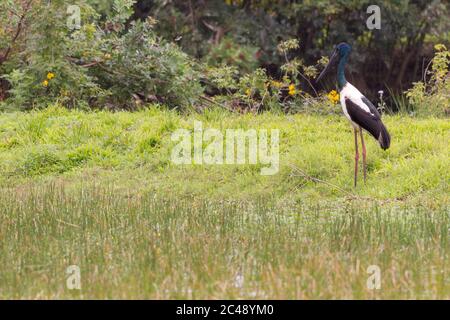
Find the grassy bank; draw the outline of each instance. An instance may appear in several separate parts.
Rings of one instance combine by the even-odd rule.
[[[445,119],[418,119],[402,117],[384,117],[392,136],[392,147],[387,151],[382,151],[374,139],[366,137],[368,152],[368,180],[366,185],[362,184],[355,191],[352,186],[354,153],[353,136],[347,120],[342,116],[277,115],[269,114],[257,115],[236,115],[217,110],[209,111],[204,114],[184,117],[172,112],[154,109],[135,113],[120,112],[116,113],[101,112],[95,113],[50,108],[40,112],[4,114],[0,116],[0,170],[4,173],[0,179],[0,183],[5,186],[52,179],[56,177],[72,182],[83,182],[99,180],[127,188],[137,188],[141,191],[165,192],[206,196],[210,198],[253,198],[258,195],[291,196],[297,194],[304,198],[342,197],[346,192],[383,199],[400,199],[419,196],[425,193],[440,197],[444,190],[448,190],[449,172],[449,157],[450,123]],[[256,129],[280,129],[280,172],[272,176],[260,176],[261,165],[174,165],[170,160],[171,151],[175,143],[171,141],[171,133],[180,127],[192,130],[194,120],[202,121],[204,128],[217,128],[224,132],[229,128]],[[329,184],[312,182],[304,177],[313,177]],[[301,172],[292,169],[297,167]]]
[[[155,109],[133,113],[84,112],[50,107],[40,112],[0,114],[0,236],[0,298],[7,298],[403,298],[450,298],[448,255],[449,251],[449,151],[450,125],[448,120],[432,118],[384,117],[392,136],[392,147],[384,153],[372,138],[368,138],[368,182],[352,188],[353,160],[353,137],[346,119],[340,116],[284,115],[269,114],[240,116],[213,110],[201,115],[182,116],[171,112]],[[171,133],[178,128],[192,129],[194,119],[202,121],[204,128],[280,129],[280,172],[272,176],[261,176],[259,165],[175,165],[169,160],[172,148]],[[66,288],[66,267],[74,264],[80,266],[82,291],[71,291]],[[377,265],[381,271],[381,290],[367,289],[367,267]]]

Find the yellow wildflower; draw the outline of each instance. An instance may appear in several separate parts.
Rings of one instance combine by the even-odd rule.
[[[51,72],[50,71],[47,75],[47,79],[50,80],[54,78],[55,76],[55,74]]]
[[[296,91],[295,86],[296,85],[292,84],[290,85],[289,86],[289,90],[288,94],[292,96],[296,94]]]
[[[43,86],[46,87],[47,87],[49,83],[48,80],[44,80],[42,83]]]
[[[282,82],[273,80],[272,82],[271,80],[271,85],[274,87],[279,89],[280,88],[284,85],[283,84]]]
[[[335,90],[330,91],[327,95],[328,99],[334,104],[335,104],[340,100],[339,93]]]
[[[251,89],[247,88],[249,89],[246,89],[245,93],[247,96],[251,96]]]

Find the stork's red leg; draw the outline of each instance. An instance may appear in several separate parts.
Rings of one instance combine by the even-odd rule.
[[[362,147],[363,165],[364,182],[366,182],[366,170],[367,172],[366,165],[366,149],[364,141],[362,128],[360,128],[360,132]]]
[[[356,128],[354,129],[355,143],[355,163],[354,180],[354,184],[355,188],[357,184],[358,164],[359,159],[358,144],[358,138],[357,140],[358,133]]]

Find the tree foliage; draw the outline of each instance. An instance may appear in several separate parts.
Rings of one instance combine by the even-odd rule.
[[[381,30],[369,30],[365,24],[369,14],[365,11],[372,1],[364,0],[358,1],[232,0],[78,0],[73,3],[80,8],[81,24],[76,28],[70,28],[67,22],[70,15],[67,2],[62,0],[5,0],[0,3],[0,101],[6,101],[3,106],[18,108],[29,108],[56,100],[70,107],[136,108],[148,102],[160,102],[175,108],[200,107],[219,103],[231,108],[257,110],[281,108],[286,111],[300,111],[325,101],[336,102],[336,95],[322,95],[322,89],[334,89],[334,77],[329,77],[324,83],[316,84],[313,80],[335,44],[345,40],[354,47],[348,71],[348,78],[374,101],[379,90],[389,91],[394,96],[408,88],[409,103],[416,103],[421,82],[424,96],[445,94],[448,87],[439,84],[448,82],[448,60],[433,58],[435,52],[449,52],[434,49],[435,44],[450,45],[449,3],[442,1],[377,0],[381,10]]]
[[[369,15],[366,10],[374,1],[333,1],[329,0],[307,1],[284,0],[276,1],[254,0],[227,0],[191,1],[177,0],[167,1],[159,0],[140,11],[141,17],[149,14],[157,17],[160,22],[158,29],[166,38],[177,39],[184,50],[195,56],[209,58],[220,39],[233,40],[240,46],[251,46],[257,50],[254,57],[260,66],[266,68],[271,75],[280,74],[279,68],[284,62],[277,53],[277,45],[280,41],[293,38],[300,39],[301,45],[292,54],[302,58],[306,64],[313,64],[322,56],[329,54],[335,44],[344,41],[349,42],[354,48],[349,72],[353,82],[364,91],[376,93],[378,90],[388,88],[398,91],[408,88],[423,75],[423,61],[429,62],[433,55],[433,45],[437,43],[449,44],[450,38],[449,4],[444,1],[409,0],[383,1],[376,1],[381,10],[381,30],[369,30],[365,24]],[[148,1],[139,1],[138,3],[148,3]]]
[[[97,11],[86,1],[78,1],[82,22],[79,27],[72,29],[67,26],[68,17],[66,1],[54,0],[50,2],[42,0],[32,0],[25,3],[10,2],[2,4],[3,8],[2,12],[12,12],[19,11],[18,15],[26,14],[26,23],[15,22],[11,28],[17,30],[21,37],[20,42],[10,41],[11,49],[2,54],[3,58],[0,66],[3,79],[8,82],[9,106],[27,108],[56,99],[68,106],[84,106],[88,107],[105,106],[113,108],[128,108],[147,101],[159,101],[175,107],[183,107],[193,104],[202,91],[199,81],[199,73],[196,69],[195,62],[176,45],[157,36],[153,29],[155,21],[151,18],[142,20],[131,21],[134,1],[126,0],[115,0],[109,14],[105,15]],[[36,15],[40,19],[33,19]]]

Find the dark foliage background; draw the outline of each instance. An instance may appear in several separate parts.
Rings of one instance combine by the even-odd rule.
[[[230,108],[260,110],[271,109],[278,103],[283,110],[300,111],[292,107],[314,104],[310,97],[319,97],[317,91],[329,91],[335,88],[335,78],[332,72],[319,85],[313,81],[318,70],[323,67],[323,56],[328,56],[337,43],[345,41],[354,46],[346,77],[372,100],[378,99],[379,89],[385,92],[385,101],[392,111],[401,110],[407,101],[424,101],[421,97],[439,91],[440,99],[446,100],[449,85],[448,76],[435,77],[425,71],[448,73],[450,33],[449,2],[441,0],[348,1],[244,0],[84,0],[73,1],[81,10],[81,27],[75,30],[67,29],[68,3],[62,0],[8,0],[0,3],[0,101],[8,100],[7,107],[25,109],[44,104],[55,99],[67,106],[122,108],[134,108],[138,105],[155,102],[173,107],[202,106],[205,97],[210,103],[226,103]],[[371,5],[378,5],[381,10],[381,29],[368,30],[366,22],[370,15],[366,9]],[[290,50],[280,51],[279,44],[288,41]],[[229,99],[213,101],[207,99],[227,95]],[[437,51],[441,51],[440,56],[430,64]],[[423,81],[423,87],[413,86],[417,81]],[[414,92],[407,98],[411,87]],[[273,84],[273,80],[282,82]]]
[[[136,3],[134,18],[144,18],[150,14],[159,20],[158,29],[163,36],[177,41],[186,52],[200,58],[207,56],[223,39],[231,38],[237,46],[249,46],[255,48],[255,58],[259,66],[265,67],[275,77],[282,62],[276,52],[277,43],[284,39],[295,38],[300,39],[300,48],[294,54],[302,57],[307,64],[313,64],[323,55],[329,55],[334,45],[345,40],[353,46],[349,74],[350,79],[359,88],[373,98],[379,89],[400,92],[411,87],[412,83],[421,79],[425,66],[433,56],[433,44],[437,42],[449,43],[450,35],[450,23],[448,1],[331,1],[327,0],[309,1],[282,0],[278,1],[250,0],[233,1],[211,0],[141,0]],[[381,7],[381,29],[368,30],[365,20],[371,15],[366,12],[367,7],[374,4]]]

